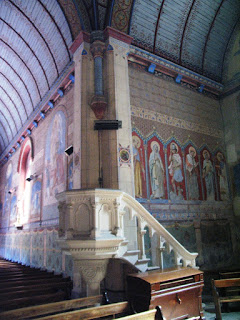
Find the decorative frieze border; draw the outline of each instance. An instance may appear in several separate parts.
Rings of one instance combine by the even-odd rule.
[[[218,138],[223,138],[223,131],[212,127],[205,126],[201,124],[192,122],[177,118],[154,111],[131,105],[131,115],[137,117],[144,119],[150,120],[164,124],[183,129],[189,130],[193,132],[199,133],[212,136]]]

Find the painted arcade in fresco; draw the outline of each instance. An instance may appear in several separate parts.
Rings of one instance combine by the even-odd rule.
[[[212,151],[207,145],[203,145],[200,149],[197,149],[193,141],[188,141],[185,145],[181,145],[176,138],[172,138],[167,141],[163,141],[157,134],[153,134],[146,138],[140,137],[142,136],[133,130],[133,152],[135,191],[135,196],[140,202],[149,199],[153,201],[164,202],[168,200],[175,201],[181,201],[185,200],[194,201],[222,201],[229,200],[229,195],[228,178],[224,153],[219,149]]]

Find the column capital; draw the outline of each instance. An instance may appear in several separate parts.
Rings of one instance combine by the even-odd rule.
[[[91,48],[90,49],[92,54],[94,58],[94,59],[98,57],[104,58],[103,57],[103,56],[106,50],[105,43],[103,41],[99,40],[95,40],[91,45]]]

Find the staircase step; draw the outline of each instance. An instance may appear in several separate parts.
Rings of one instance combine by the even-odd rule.
[[[135,264],[136,267],[142,272],[143,272],[147,271],[148,267],[148,261],[149,263],[150,259],[145,258],[147,259],[138,259]]]
[[[140,250],[129,250],[127,251],[126,251],[124,255],[126,256],[137,255],[140,253]]]
[[[146,269],[149,271],[156,270],[160,269],[160,266],[150,266]]]

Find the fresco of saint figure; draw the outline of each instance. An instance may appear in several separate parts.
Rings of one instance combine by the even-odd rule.
[[[31,203],[31,215],[40,215],[41,201],[41,191],[42,185],[41,181],[36,181],[33,186],[32,188]]]
[[[187,176],[188,188],[188,192],[189,200],[197,200],[199,199],[199,195],[198,176],[198,167],[199,163],[197,162],[196,161],[196,151],[194,147],[190,146],[188,152],[188,153],[186,156],[186,168]]]
[[[12,163],[9,163],[6,173],[6,179],[4,191],[4,199],[3,212],[3,216],[9,214],[10,208],[10,203],[11,195],[7,192],[11,189],[12,185]]]
[[[133,155],[134,173],[135,192],[135,197],[138,198],[142,198],[143,193],[142,192],[142,172],[145,173],[145,171],[141,163],[139,151],[140,145],[141,147],[141,142],[138,136],[133,136],[132,140],[133,142]]]
[[[46,194],[46,198],[53,197],[58,193],[64,190],[65,176],[65,159],[64,155],[65,145],[65,118],[64,113],[60,111],[56,113],[48,131],[47,143],[46,148],[46,159],[45,157],[46,165],[45,175],[46,183],[46,188],[45,192]]]
[[[168,168],[169,169],[169,173],[171,177],[171,181],[172,189],[170,192],[170,199],[173,200],[182,200],[183,198],[183,190],[180,185],[183,181],[182,166],[182,161],[181,157],[178,152],[178,147],[176,143],[172,142],[170,145],[170,149],[169,162],[170,164]]]
[[[203,166],[203,179],[205,180],[206,190],[206,200],[214,200],[215,198],[214,179],[214,169],[212,163],[212,162],[210,159],[210,155],[208,151],[204,149],[203,154],[203,159],[204,157]]]
[[[150,176],[152,192],[151,197],[153,199],[160,199],[165,197],[164,182],[165,175],[164,174],[164,168],[160,155],[160,146],[158,142],[154,141],[152,141],[151,146],[152,152],[150,153],[149,162]]]
[[[223,154],[220,152],[218,152],[216,158],[216,165],[215,165],[217,172],[219,184],[220,198],[222,200],[224,200],[228,199],[228,185],[227,176],[226,165]]]

